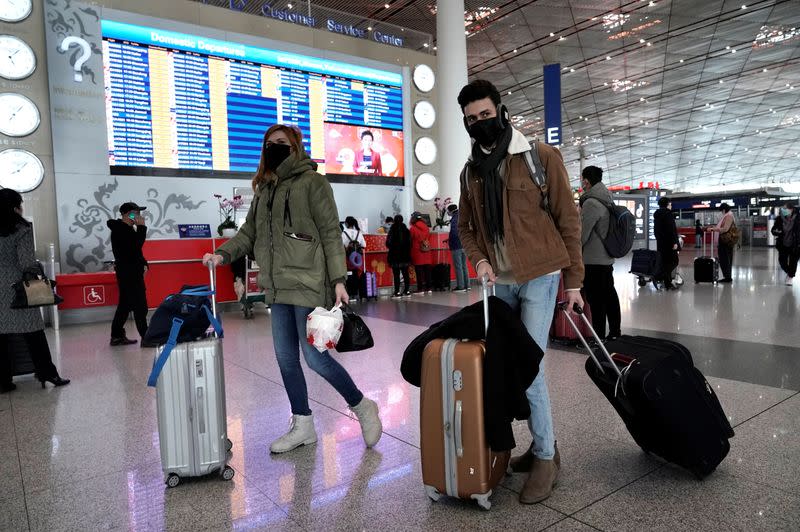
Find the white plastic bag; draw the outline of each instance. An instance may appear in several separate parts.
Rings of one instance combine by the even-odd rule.
[[[315,308],[307,318],[307,342],[312,345],[320,352],[335,348],[342,333],[343,325],[343,320],[341,308],[336,306],[330,310],[320,307]]]

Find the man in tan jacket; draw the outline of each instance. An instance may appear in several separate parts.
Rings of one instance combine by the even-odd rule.
[[[513,308],[520,310],[522,319],[533,339],[545,352],[561,274],[564,278],[567,303],[583,305],[580,290],[584,272],[581,250],[580,219],[572,198],[568,175],[558,150],[542,143],[534,143],[533,148],[522,134],[510,125],[508,111],[502,103],[498,90],[487,80],[475,80],[462,89],[458,98],[464,117],[464,124],[473,140],[472,153],[461,174],[460,219],[458,225],[463,247],[475,267],[479,277],[488,276],[490,284],[496,284],[496,294]],[[516,472],[528,472],[529,476],[520,495],[520,502],[532,505],[549,497],[559,473],[560,457],[556,446],[550,402],[545,378],[543,358],[538,375],[526,393],[532,411],[528,422],[534,441],[526,453],[511,460],[511,467]]]

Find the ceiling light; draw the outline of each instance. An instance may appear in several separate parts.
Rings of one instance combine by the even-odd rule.
[[[649,4],[650,7],[651,5],[651,7],[656,5],[657,4],[653,1],[652,0]]]
[[[762,71],[762,72],[766,73],[768,70],[767,68],[763,68]]]
[[[731,52],[732,53],[736,53],[737,50],[736,49],[732,49]]]
[[[613,128],[612,127],[611,132],[615,132],[615,128]]]
[[[646,42],[645,39],[640,39],[640,40],[639,42],[643,44]]]
[[[514,48],[513,53],[517,53],[517,49],[515,49]]]
[[[685,60],[681,59],[680,58],[679,63],[684,63],[684,61]]]
[[[555,34],[551,32],[549,35],[550,37],[554,37],[555,35]]]
[[[724,135],[723,140],[727,140],[727,137],[725,136]]]
[[[645,101],[645,98],[644,97],[640,97],[640,101],[643,101],[641,102]]]
[[[743,10],[747,9],[747,6],[746,5],[742,5],[741,8]]]
[[[427,47],[428,49],[429,45],[428,43],[424,43],[423,45],[426,49]]]
[[[665,154],[669,154],[669,150],[667,150],[666,149]]]
[[[606,82],[605,81],[603,85],[605,86],[608,86],[608,83]]]
[[[647,45],[648,47],[653,45],[652,44],[651,42],[647,42]]]
[[[384,6],[386,9],[390,8],[390,4],[386,3],[385,5],[384,3]]]
[[[368,31],[372,31],[373,28],[370,26],[367,27]]]
[[[287,5],[288,9],[292,9],[293,7],[294,6],[290,3],[288,4]]]
[[[622,26],[630,17],[630,15],[617,13],[611,13],[603,16],[603,21],[602,26],[608,31],[614,28]]]
[[[730,48],[730,46],[726,46],[726,50],[729,50]]]
[[[575,69],[574,68],[570,68],[570,72],[575,72]]]
[[[719,84],[723,84],[724,82],[721,78],[719,81]]]
[[[606,60],[611,60],[611,57],[610,56],[606,56]]]
[[[511,95],[512,93],[513,92],[509,90],[507,93],[507,95]]]
[[[567,39],[565,38],[567,37],[561,36],[559,37],[559,41],[563,41]]]

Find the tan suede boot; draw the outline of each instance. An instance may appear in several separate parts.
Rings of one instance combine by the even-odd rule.
[[[520,455],[511,459],[509,465],[509,469],[514,473],[529,473],[533,465],[534,457],[533,453],[530,448],[522,455]],[[561,464],[559,451],[557,446],[557,442],[555,442],[555,452],[553,460],[558,468],[560,469]]]
[[[520,503],[525,504],[534,504],[542,501],[548,498],[551,494],[557,480],[560,468],[555,462],[555,460],[542,460],[535,457],[529,476],[524,485],[519,497]]]

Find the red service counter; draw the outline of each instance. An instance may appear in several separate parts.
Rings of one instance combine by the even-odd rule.
[[[387,259],[388,253],[386,246],[386,235],[368,234],[364,236],[366,241],[365,258],[365,266],[367,271],[377,274],[377,286],[393,288],[393,274]],[[457,279],[450,251],[446,241],[449,237],[449,232],[431,232],[430,239],[434,264],[445,263],[450,265],[451,282]],[[477,275],[471,263],[467,260],[470,279],[476,279]],[[416,284],[415,268],[409,267],[411,282]]]
[[[150,267],[145,275],[148,305],[152,308],[157,307],[166,296],[178,292],[183,285],[207,285],[209,281],[208,270],[200,261],[203,255],[214,250],[227,239],[205,239],[157,240],[146,240],[143,250]],[[59,306],[59,310],[76,309],[117,305],[119,297],[115,274],[109,270],[105,272],[89,273],[59,274],[56,278],[58,294],[65,299]],[[237,301],[233,286],[233,277],[230,266],[223,266],[217,269],[217,287],[218,303]]]

